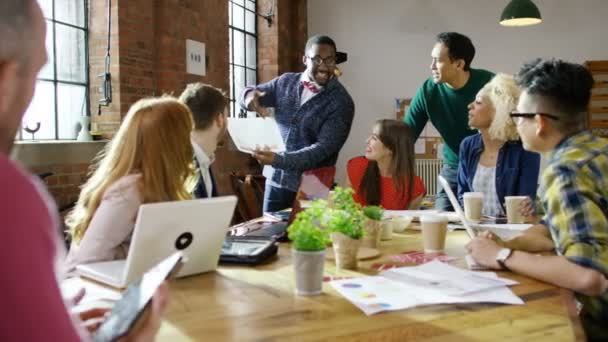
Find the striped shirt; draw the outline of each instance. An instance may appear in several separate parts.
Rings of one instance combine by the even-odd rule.
[[[546,214],[542,221],[549,229],[559,254],[564,256],[570,261],[583,267],[595,269],[608,278],[608,139],[596,137],[588,131],[584,131],[565,139],[556,147],[543,174],[541,184],[541,199]],[[608,336],[608,296],[605,292],[602,296],[591,297],[580,294],[576,295],[584,310],[583,323],[591,336]]]

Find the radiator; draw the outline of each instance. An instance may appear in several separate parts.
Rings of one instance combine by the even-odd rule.
[[[437,177],[439,174],[443,165],[443,160],[439,159],[416,159],[416,173],[422,180],[424,184],[427,191],[427,195],[435,195],[437,190]]]

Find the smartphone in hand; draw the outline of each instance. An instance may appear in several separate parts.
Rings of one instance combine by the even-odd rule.
[[[158,287],[165,281],[177,273],[183,262],[183,253],[177,252],[162,261],[143,275],[141,279],[129,285],[121,298],[113,307],[108,316],[93,336],[93,341],[102,342],[114,341],[126,336],[130,331],[149,305]]]

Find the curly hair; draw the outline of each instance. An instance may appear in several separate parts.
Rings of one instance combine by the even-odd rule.
[[[488,131],[490,136],[494,139],[503,141],[512,140],[518,140],[519,138],[516,127],[509,114],[516,108],[519,97],[520,91],[513,77],[503,73],[499,73],[479,91],[483,97],[488,100],[494,111],[494,116]]]

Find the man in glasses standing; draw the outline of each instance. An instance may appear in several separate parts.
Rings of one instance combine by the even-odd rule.
[[[348,92],[335,76],[336,64],[336,44],[329,36],[314,36],[307,41],[302,61],[307,69],[301,73],[286,73],[264,84],[246,88],[242,94],[241,103],[242,108],[256,112],[265,117],[269,115],[268,107],[274,107],[276,120],[286,147],[286,152],[275,153],[261,149],[254,153],[254,157],[263,165],[266,178],[263,211],[267,212],[276,211],[291,207],[299,187],[301,175],[304,171],[335,166],[339,152],[348,137],[354,115],[354,103]]]
[[[525,149],[541,153],[549,152],[550,156],[541,178],[541,200],[546,214],[541,222],[517,237],[507,241],[502,241],[492,234],[484,233],[470,242],[467,248],[477,262],[488,267],[508,269],[575,291],[577,300],[582,304],[581,319],[589,340],[608,341],[608,224],[608,140],[593,135],[586,127],[586,113],[594,81],[588,70],[582,65],[552,59],[538,60],[524,66],[516,77],[522,91],[516,112],[511,113]],[[555,250],[557,255],[538,256],[537,252]]]
[[[436,42],[431,53],[432,61],[430,68],[432,76],[426,80],[418,90],[409,107],[404,119],[405,123],[412,128],[417,140],[428,121],[434,125],[441,135],[444,141],[442,153],[444,164],[441,174],[450,184],[453,192],[457,193],[457,176],[459,147],[462,140],[466,137],[475,133],[468,125],[468,105],[474,100],[477,93],[486,83],[490,81],[494,74],[486,70],[470,68],[471,63],[475,55],[475,48],[470,39],[462,34],[454,32],[444,32],[437,35]],[[435,207],[441,210],[453,210],[445,191],[438,185]]]

